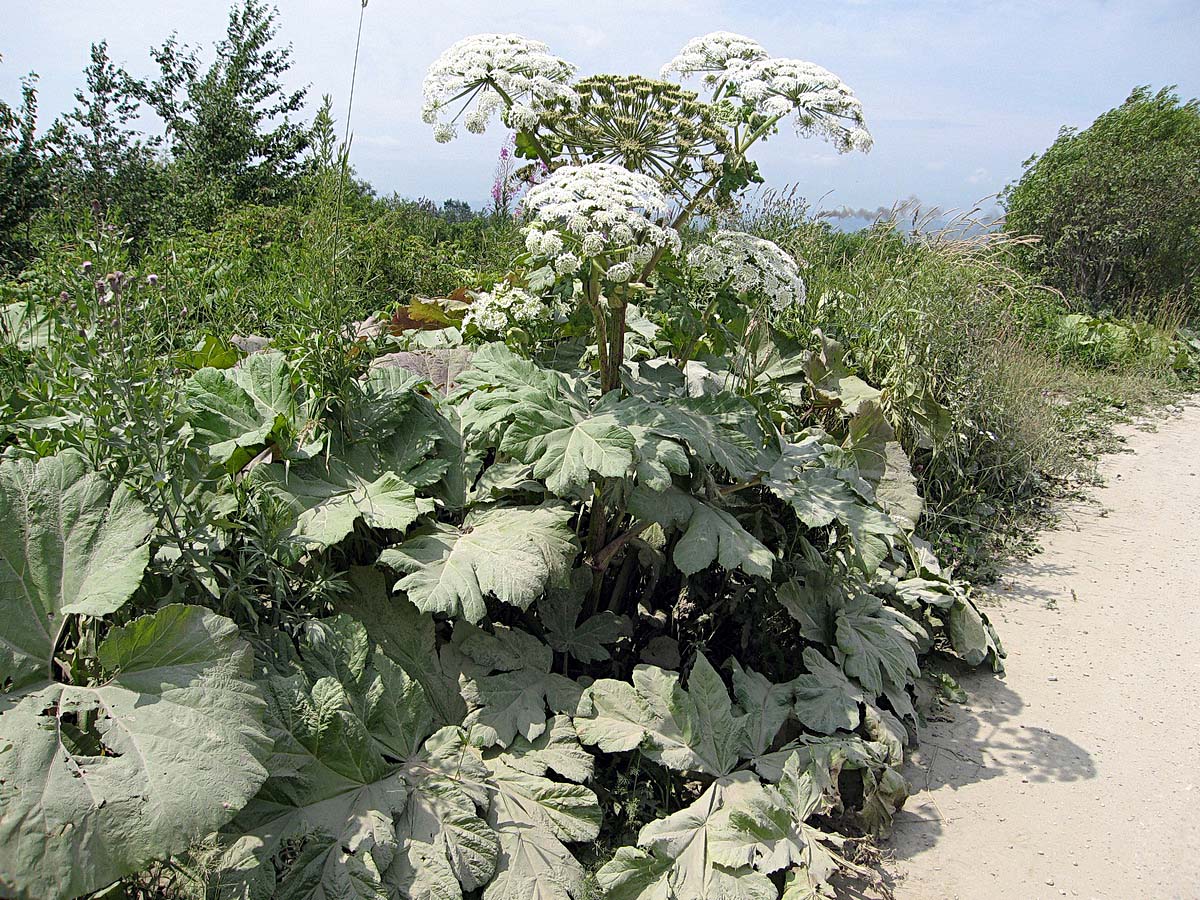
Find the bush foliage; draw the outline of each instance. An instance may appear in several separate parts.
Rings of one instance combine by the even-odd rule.
[[[1025,175],[1006,192],[1006,228],[1016,235],[1040,235],[1041,241],[1026,245],[1023,254],[1034,272],[1047,283],[1082,299],[1094,310],[1122,308],[1145,298],[1161,303],[1180,296],[1195,316],[1196,279],[1200,269],[1200,235],[1195,224],[1200,218],[1200,107],[1195,99],[1184,103],[1169,87],[1154,91],[1145,86],[1136,88],[1122,105],[1104,114],[1083,131],[1065,127],[1048,151],[1027,161]]]

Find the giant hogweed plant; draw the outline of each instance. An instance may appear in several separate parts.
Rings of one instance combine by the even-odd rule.
[[[751,40],[720,33],[691,42],[667,71],[705,74],[711,100],[648,79],[584,79],[542,45],[512,36],[479,36],[458,44],[430,69],[427,116],[448,136],[443,109],[460,99],[473,132],[499,113],[552,174],[528,194],[527,252],[507,279],[469,304],[462,326],[402,335],[406,349],[378,358],[331,411],[280,352],[208,359],[178,390],[183,485],[159,495],[78,451],[11,439],[0,468],[0,596],[6,619],[0,653],[0,886],[11,897],[76,897],[131,878],[141,889],[182,896],[316,898],[764,898],[827,897],[834,873],[853,868],[853,832],[885,830],[907,791],[896,767],[919,718],[913,701],[923,658],[938,651],[999,667],[1002,652],[984,615],[913,533],[922,501],[874,390],[850,371],[835,341],[803,352],[769,330],[771,308],[804,301],[798,264],[772,243],[724,231],[683,252],[680,229],[689,216],[754,177],[745,152],[787,116],[847,149],[868,143],[857,101],[832,75],[806,63],[772,59]],[[462,340],[541,304],[569,320],[578,353]],[[651,319],[695,295],[695,333],[674,335]],[[200,532],[164,529],[182,507],[209,526]],[[732,329],[738,352],[722,360],[713,335]]]

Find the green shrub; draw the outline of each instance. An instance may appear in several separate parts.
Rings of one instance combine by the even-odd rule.
[[[1194,99],[1185,103],[1168,87],[1153,93],[1148,87],[1137,87],[1122,105],[1106,113],[1082,131],[1064,127],[1055,143],[1041,156],[1029,159],[1023,178],[1005,192],[1005,227],[1011,235],[1040,235],[1040,242],[1022,244],[1021,257],[1043,281],[1084,300],[1093,311],[1141,304],[1153,319],[1160,306],[1182,296],[1186,311],[1196,316],[1196,280],[1200,270],[1200,234],[1195,225],[1200,216],[1200,107]]]

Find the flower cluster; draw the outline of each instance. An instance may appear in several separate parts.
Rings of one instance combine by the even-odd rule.
[[[422,120],[435,127],[435,138],[440,142],[450,141],[456,135],[456,123],[460,116],[468,131],[481,134],[498,111],[509,128],[523,129],[535,126],[544,105],[555,98],[570,103],[576,95],[568,84],[575,67],[550,53],[546,44],[513,34],[479,34],[457,41],[431,65],[423,84],[425,102],[422,111]],[[448,119],[444,113],[447,107],[460,100],[464,105]]]
[[[572,158],[593,162],[615,162],[630,170],[652,175],[668,190],[676,190],[703,173],[711,175],[720,170],[719,160],[731,151],[725,130],[716,122],[712,105],[699,101],[696,94],[673,83],[652,80],[636,75],[599,75],[584,79],[573,85],[578,101],[572,105],[559,100],[547,104],[540,124]]]
[[[552,317],[553,310],[547,303],[525,290],[511,285],[507,282],[501,282],[490,292],[473,292],[470,306],[463,322],[464,327],[471,327],[490,335],[502,335],[510,328],[516,326],[528,326],[547,321]]]
[[[696,270],[699,281],[712,286],[727,286],[740,295],[755,294],[763,296],[777,309],[804,302],[806,295],[805,285],[799,274],[799,266],[795,259],[773,242],[742,232],[721,230],[716,232],[711,241],[692,250],[688,255],[688,264]]]
[[[830,140],[840,152],[871,149],[872,139],[865,126],[861,102],[841,79],[821,66],[803,60],[770,57],[758,43],[739,35],[718,32],[690,40],[677,57],[663,68],[664,77],[673,72],[683,78],[700,73],[717,94],[739,99],[745,111],[769,120],[782,118],[795,111],[795,127],[800,134],[820,136]]]
[[[866,129],[861,103],[850,88],[835,75],[822,67],[806,61],[783,58],[769,58],[738,66],[727,73],[726,82],[746,104],[766,117],[782,117],[795,110],[797,131],[802,134],[822,136],[831,141],[840,152],[871,149],[872,137]]]
[[[534,256],[548,261],[559,275],[571,274],[579,268],[584,258],[598,259],[607,266],[605,276],[609,281],[626,282],[662,247],[678,253],[680,239],[677,230],[653,221],[667,211],[667,200],[653,178],[610,163],[591,163],[583,166],[565,166],[553,172],[547,181],[530,189],[524,205],[535,219],[526,230],[526,248]]]
[[[738,64],[765,59],[769,56],[766,51],[759,43],[748,37],[728,32],[719,31],[691,39],[684,47],[679,54],[662,68],[661,77],[665,79],[674,74],[683,77],[704,73],[706,84],[715,85],[728,69]]]

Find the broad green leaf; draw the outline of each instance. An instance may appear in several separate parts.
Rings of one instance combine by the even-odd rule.
[[[840,343],[817,332],[821,342],[821,350],[809,358],[805,365],[805,370],[813,386],[813,390],[817,400],[833,405],[839,405],[851,415],[856,414],[864,403],[879,402],[881,393],[854,374],[844,361],[845,351]]]
[[[251,681],[253,657],[233,622],[198,607],[172,605],[109,631],[97,651],[104,680],[94,686],[51,685],[28,695],[0,717],[0,893],[14,898],[73,897],[99,889],[159,858],[183,851],[192,843],[227,823],[264,782],[271,743],[263,726],[263,700]]]
[[[897,524],[884,512],[867,502],[845,478],[857,478],[857,472],[852,469],[850,476],[826,465],[823,456],[827,451],[819,435],[812,435],[800,444],[788,445],[762,481],[765,486],[792,507],[798,518],[810,528],[824,528],[838,521],[849,534],[859,568],[867,575],[872,574],[890,551],[890,538],[900,532]],[[871,489],[865,485],[861,489],[869,494]]]
[[[743,713],[742,728],[744,739],[739,751],[744,758],[752,758],[768,752],[791,711],[793,690],[791,684],[774,684],[761,674],[751,669],[744,670],[736,659],[731,658],[734,697]]]
[[[596,878],[607,900],[675,900],[675,895],[671,886],[670,877],[674,862],[669,858],[650,854],[643,850],[631,847],[620,847],[613,858],[596,872]]]
[[[905,533],[910,533],[915,529],[924,507],[924,502],[919,493],[909,460],[901,445],[895,441],[888,441],[885,450],[885,466],[883,474],[876,488],[876,499],[880,506],[886,511]]]
[[[745,740],[742,723],[733,717],[730,699],[719,676],[701,653],[696,659],[687,692],[681,687],[677,673],[642,664],[635,668],[632,683],[608,679],[597,680],[583,692],[575,725],[581,740],[610,753],[638,749],[649,758],[672,769],[720,776],[732,771],[738,761],[738,750]]]
[[[532,473],[535,478],[543,480],[550,491],[559,496],[576,496],[594,476],[602,478],[620,478],[625,476],[633,465],[635,440],[633,434],[610,415],[594,416],[559,428],[556,421],[533,415],[518,418],[505,432],[499,449],[521,461],[533,465]]]
[[[750,782],[740,785],[737,794],[728,796],[709,827],[710,851],[717,862],[727,866],[749,866],[759,872],[768,873],[794,867],[807,873],[815,884],[826,885],[826,880],[838,867],[837,859],[823,844],[841,845],[841,837],[822,832],[806,822],[811,815],[830,808],[824,792],[833,788],[830,773],[816,764],[805,770],[801,769],[800,754],[794,752],[785,762],[777,787]]]
[[[366,627],[367,632],[384,653],[420,684],[440,725],[460,724],[466,713],[466,706],[460,694],[456,677],[451,673],[444,671],[438,654],[433,619],[428,613],[422,613],[412,602],[401,596],[390,596],[386,579],[377,568],[353,567],[348,574],[351,590],[337,600],[338,609],[355,617]]]
[[[262,352],[248,356],[232,369],[206,368],[197,371],[183,386],[186,415],[200,442],[206,446],[215,461],[227,463],[238,450],[249,451],[266,443],[272,436],[294,424],[299,415],[300,398],[292,386],[292,373],[285,356],[276,352]]]
[[[637,843],[658,858],[671,860],[672,866],[667,876],[673,898],[738,898],[742,900],[776,900],[778,892],[767,877],[745,866],[735,868],[722,865],[714,852],[714,831],[723,824],[722,807],[739,807],[747,794],[763,790],[757,779],[749,772],[737,772],[715,781],[691,806],[643,826]],[[655,893],[630,894],[644,900]],[[659,889],[653,881],[645,889],[651,892]]]
[[[885,686],[904,687],[909,680],[919,677],[920,671],[914,648],[915,641],[911,633],[899,621],[900,613],[882,608],[878,599],[866,594],[847,601],[836,613],[836,640],[843,670],[861,684],[873,697],[883,693]]]
[[[531,416],[543,419],[543,430],[569,426],[587,415],[589,405],[585,394],[575,389],[564,375],[543,368],[518,356],[502,344],[489,344],[478,350],[472,360],[472,366],[460,375],[458,390],[451,397],[458,401],[464,431],[475,443],[498,444],[511,421]]]
[[[774,561],[772,552],[756,538],[744,529],[732,514],[676,488],[660,493],[638,486],[631,494],[628,505],[629,513],[643,520],[655,522],[664,527],[676,527],[684,531],[673,552],[673,561],[685,575],[695,574],[715,562],[730,571],[739,568],[751,576],[770,577]]]
[[[579,618],[585,594],[582,590],[560,588],[551,590],[537,603],[539,618],[546,631],[546,641],[556,651],[568,654],[582,662],[587,663],[610,659],[606,645],[616,642],[620,637],[632,633],[629,619],[609,611],[601,611],[580,622]],[[586,570],[581,570],[582,574],[587,581]]]
[[[759,456],[767,441],[758,427],[753,408],[743,398],[726,393],[692,398],[675,398],[648,405],[649,416],[639,416],[636,422],[650,427],[662,437],[683,440],[695,455],[709,465],[718,466],[737,479],[748,479],[759,472]]]
[[[574,783],[584,783],[592,777],[594,769],[594,757],[581,746],[576,730],[570,717],[566,715],[556,715],[550,719],[541,735],[531,742],[523,738],[516,739],[504,758],[508,766],[533,775],[543,775],[551,769]]]
[[[887,445],[895,442],[895,434],[878,402],[871,401],[862,403],[847,425],[847,435],[843,443],[843,450],[851,456],[859,473],[872,487],[877,486],[884,475],[887,464]]]
[[[487,594],[525,610],[551,585],[561,582],[580,548],[570,523],[574,511],[566,507],[546,506],[501,508],[469,514],[462,528],[438,524],[432,532],[414,536],[382,554],[379,562],[393,569],[409,573],[396,584],[420,610],[478,621],[487,614],[484,599]]]
[[[422,688],[368,641],[364,627],[347,615],[308,624],[291,677],[273,676],[268,682],[268,720],[275,743],[268,781],[225,831],[230,843],[223,859],[230,888],[240,892],[237,883],[259,884],[267,896],[283,898],[386,896],[383,879],[408,839],[432,841],[450,831],[478,832],[480,826],[458,821],[472,815],[449,790],[439,795],[442,806],[429,799],[452,772],[470,771],[470,751],[455,728],[442,729],[422,744],[433,725]],[[413,810],[430,818],[400,819],[418,793]],[[293,858],[278,855],[303,840],[303,850]],[[482,764],[476,761],[475,775],[483,775]]]
[[[259,468],[256,472],[260,484],[288,505],[296,515],[293,532],[297,537],[318,548],[330,547],[349,536],[359,518],[372,527],[404,531],[421,515],[434,510],[433,500],[417,497],[416,487],[391,472],[361,471],[343,460],[321,457],[290,466],[274,465]]]
[[[460,896],[463,890],[475,890],[493,878],[499,847],[497,836],[477,812],[477,806],[487,806],[487,795],[479,788],[489,773],[477,751],[468,745],[461,729],[447,727],[430,737],[423,751],[405,766],[403,774],[408,790],[405,807],[396,820],[398,842],[408,850],[396,859],[386,876],[387,881],[396,885],[404,896]],[[420,864],[415,867],[410,864],[414,859]]]
[[[529,759],[513,762],[516,753],[496,756],[485,762],[491,770],[492,801],[487,820],[499,836],[500,844],[496,876],[483,891],[484,900],[582,900],[584,889],[584,871],[566,846],[567,842],[592,841],[599,835],[601,811],[595,794],[583,786],[552,781],[541,772],[530,771]]]
[[[518,734],[530,741],[536,740],[546,727],[546,707],[557,713],[575,714],[581,688],[570,679],[551,671],[553,656],[550,648],[526,632],[497,625],[494,635],[469,627],[456,629],[455,639],[460,650],[478,666],[478,674],[463,681],[462,692],[471,710],[464,723],[478,746],[511,746]]]
[[[0,338],[12,343],[23,352],[49,346],[54,332],[54,322],[50,314],[42,307],[30,302],[15,302],[0,307]]]
[[[68,614],[103,616],[120,609],[139,586],[147,563],[155,519],[124,485],[110,485],[100,474],[88,472],[83,457],[71,450],[38,461],[6,460],[0,463],[0,589],[0,683],[7,683],[6,690],[14,691],[45,681],[50,675],[52,651]]]
[[[807,567],[794,578],[777,587],[776,598],[798,624],[801,635],[808,640],[821,645],[829,645],[835,642],[835,608],[840,605],[843,587],[840,581],[831,570],[824,566]]]
[[[808,729],[825,734],[830,734],[840,729],[852,732],[858,726],[860,718],[859,704],[863,699],[861,690],[833,663],[828,660],[814,647],[805,648],[803,657],[807,673],[796,677],[791,683],[795,713],[800,722]]]
[[[843,768],[854,770],[865,768],[883,769],[889,765],[890,753],[888,746],[872,741],[867,741],[856,735],[843,733],[827,737],[810,735],[802,735],[779,750],[756,758],[751,762],[754,768],[765,781],[778,782],[783,778],[783,767],[794,754],[799,754],[799,764],[803,770],[814,767],[831,772],[835,779],[838,772]]]

